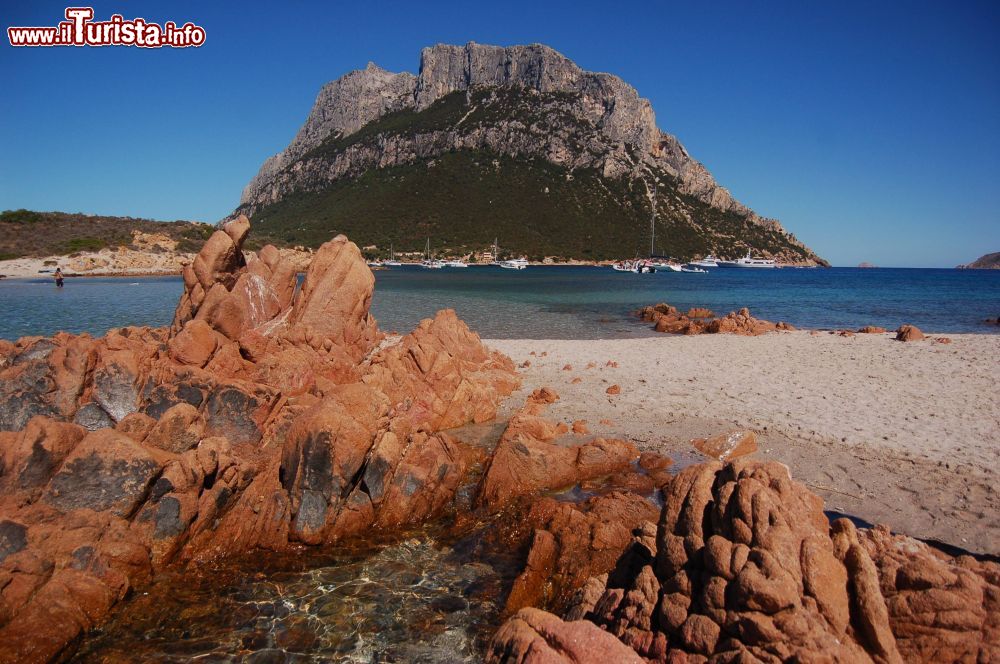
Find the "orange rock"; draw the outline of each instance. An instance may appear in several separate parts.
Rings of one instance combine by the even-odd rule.
[[[531,362],[529,360],[525,360],[520,364],[520,368],[528,368],[531,366]]]
[[[914,341],[918,341],[924,339],[924,335],[916,326],[908,325],[902,325],[896,332],[896,340],[905,342]]]
[[[342,234],[321,246],[314,255],[288,318],[288,326],[300,328],[315,335],[315,344],[327,339],[348,351],[356,362],[373,350],[379,339],[376,323],[369,311],[374,285],[374,277],[363,258],[358,247]]]
[[[888,331],[884,328],[870,325],[860,328],[857,333],[868,334],[883,334]]]
[[[618,368],[618,364],[616,361],[608,360],[605,365],[606,367],[613,368]]]
[[[952,343],[950,338],[943,337],[939,337],[934,340],[938,343],[944,344],[948,344]]]
[[[572,423],[572,429],[573,433],[580,435],[584,435],[589,433],[589,430],[587,426],[587,422],[584,420],[577,420]]]
[[[587,662],[598,662],[628,664],[641,664],[643,660],[612,636],[592,623],[584,620],[565,622],[554,615],[537,609],[524,608],[502,626],[489,645],[485,660],[489,664],[499,664],[509,662],[520,662],[524,664],[575,664]]]
[[[565,371],[572,371],[572,367],[573,368],[571,364],[567,364],[563,366],[562,370]]]
[[[695,439],[691,441],[692,446],[704,454],[720,461],[731,461],[743,456],[751,454],[758,449],[755,432],[739,430],[722,434],[706,439]]]
[[[374,355],[363,381],[385,393],[403,416],[413,423],[415,429],[424,424],[435,430],[459,426],[471,422],[484,422],[494,418],[501,399],[512,392],[519,384],[512,360],[483,346],[479,338],[458,318],[453,310],[442,310],[432,319],[426,319],[411,333],[405,336],[396,344],[380,351]]]
[[[570,382],[572,384],[578,384],[582,382],[582,378],[578,376],[573,378],[572,378]]]
[[[616,384],[613,384],[606,389],[606,393],[610,395],[616,395],[620,394],[621,390],[620,386]]]
[[[612,420],[608,419],[600,419],[599,423],[605,426],[613,426],[614,424]]]
[[[220,345],[219,334],[203,320],[189,320],[176,335],[171,338],[168,344],[170,356],[179,363],[199,367],[204,367]]]
[[[563,422],[556,425],[538,416],[540,404],[528,402],[524,408],[512,417],[487,463],[476,499],[478,505],[494,510],[500,509],[516,497],[534,494],[547,489],[566,486],[585,479],[602,476],[627,467],[630,462],[639,456],[638,450],[630,443],[618,440],[596,439],[584,445],[566,447],[551,442],[558,434],[569,430]]]

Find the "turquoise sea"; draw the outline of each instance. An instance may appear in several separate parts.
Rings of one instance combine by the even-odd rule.
[[[533,266],[520,272],[491,267],[432,270],[406,266],[377,271],[373,311],[383,330],[406,332],[440,308],[452,308],[485,338],[546,338],[589,339],[650,335],[651,331],[631,316],[641,306],[665,301],[682,309],[698,306],[723,314],[746,305],[756,316],[805,328],[854,328],[870,324],[892,329],[906,322],[930,332],[1000,332],[1000,328],[983,323],[1000,315],[1000,271],[935,269],[833,269],[713,270],[707,274],[665,273],[638,275],[597,267]],[[102,334],[109,328],[131,325],[168,325],[183,286],[179,277],[68,279],[61,291],[48,279],[0,280],[0,338],[12,340],[24,335],[50,335],[61,330]]]

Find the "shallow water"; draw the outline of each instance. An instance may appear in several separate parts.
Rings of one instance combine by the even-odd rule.
[[[720,315],[747,305],[756,316],[808,328],[853,328],[873,324],[892,329],[907,322],[931,332],[998,332],[1000,328],[984,324],[982,320],[1000,315],[1000,271],[924,269],[851,269],[714,270],[707,274],[664,273],[637,275],[592,267],[531,267],[520,272],[491,267],[432,270],[408,266],[377,271],[372,310],[383,330],[406,332],[441,308],[453,308],[483,338],[594,339],[651,335],[650,329],[630,316],[640,306],[665,301],[682,309],[704,305]],[[13,339],[27,334],[50,335],[61,330],[102,334],[109,328],[127,325],[168,325],[183,285],[179,277],[69,279],[61,292],[48,280],[0,280],[0,338]]]
[[[186,575],[176,572],[163,578],[121,610],[85,644],[75,658],[79,662],[192,662],[477,662],[487,637],[498,622],[502,575],[495,565],[464,557],[455,545],[425,533],[381,546],[322,555],[313,551],[267,556],[265,561],[236,561],[220,567]]]

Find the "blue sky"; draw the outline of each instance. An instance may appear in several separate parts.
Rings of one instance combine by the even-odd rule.
[[[0,207],[216,221],[236,207],[242,188],[266,158],[286,146],[306,116],[321,85],[372,60],[393,71],[418,69],[419,48],[435,43],[546,43],[588,69],[617,73],[652,101],[660,128],[675,134],[737,198],[767,216],[774,217],[835,265],[951,266],[1000,249],[1000,38],[1000,2],[657,2],[653,3],[527,2],[482,3],[380,2],[132,2],[94,2],[98,20],[116,13],[160,23],[193,21],[207,30],[207,43],[199,49],[74,48],[12,49],[3,37],[0,55]],[[0,1],[2,25],[55,25],[62,17],[65,3]]]

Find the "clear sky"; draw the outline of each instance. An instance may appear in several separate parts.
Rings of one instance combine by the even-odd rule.
[[[417,71],[420,47],[436,43],[547,43],[585,68],[617,74],[651,100],[660,128],[674,134],[736,197],[764,215],[774,217],[835,265],[951,266],[1000,249],[1000,2],[689,2],[489,2],[211,2],[95,1],[97,20],[116,13],[160,23],[191,21],[206,28],[208,41],[199,49],[75,48],[13,49],[3,34],[0,61],[0,207],[216,221],[236,207],[241,190],[266,157],[286,147],[305,118],[321,85],[372,60],[388,69]],[[46,0],[0,0],[2,25],[56,25],[66,5]]]

